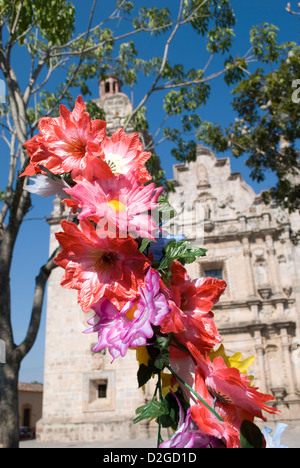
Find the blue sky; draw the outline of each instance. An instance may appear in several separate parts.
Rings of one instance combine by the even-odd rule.
[[[34,278],[38,273],[40,266],[48,259],[49,227],[44,219],[50,215],[52,208],[52,200],[45,200],[33,195],[32,199],[33,207],[26,217],[19,236],[14,254],[11,276],[12,294],[12,318],[15,342],[19,343],[25,336],[29,319],[34,287]],[[264,22],[272,23],[279,27],[279,41],[293,40],[299,43],[299,21],[285,11],[286,0],[231,0],[238,20],[235,29],[236,36],[232,53],[244,55],[249,47],[249,30],[252,25]],[[200,115],[205,120],[209,120],[226,125],[234,118],[230,105],[231,99],[229,90],[220,77],[212,83],[212,93],[208,104],[201,111]],[[21,367],[20,380],[27,382],[36,381],[43,381],[43,370],[45,327],[45,306],[41,325],[37,341],[29,354],[24,360]],[[183,30],[172,46],[170,58],[176,63],[180,62],[183,56],[187,66],[197,66],[203,59],[202,49],[196,47],[187,30]],[[258,192],[270,184],[268,177],[264,184],[259,185],[252,182],[249,177],[249,172],[241,159],[231,158],[232,172],[240,171],[247,182]],[[151,133],[155,132],[158,118],[158,110],[161,105],[162,96],[157,93],[149,103],[148,117]],[[168,178],[173,178],[172,165],[176,162],[170,155],[170,145],[164,144],[157,149]],[[79,28],[84,31],[88,20],[88,13],[93,0],[78,0],[73,2],[77,8],[77,14],[80,19]],[[174,5],[174,0],[155,0],[150,2],[147,0],[136,2],[140,5]],[[154,51],[147,49],[147,44],[140,44],[142,54],[159,54],[162,49],[161,43],[157,43]],[[145,92],[146,83],[142,82],[134,90],[135,105]],[[99,15],[104,16],[110,2],[100,2],[95,14],[96,20]],[[1,142],[1,151],[3,160],[1,182],[5,180],[3,176],[8,152]],[[90,83],[94,99],[98,96],[98,83]],[[122,90],[129,93],[129,89]],[[16,61],[21,58],[15,57]],[[295,7],[297,2],[293,2]]]

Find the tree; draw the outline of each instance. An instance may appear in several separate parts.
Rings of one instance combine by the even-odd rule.
[[[178,146],[175,154],[181,160],[195,158],[195,148],[192,144],[184,142],[178,130],[164,127],[168,120],[174,117],[181,119],[183,130],[190,130],[198,125],[196,110],[208,100],[210,89],[209,82],[218,76],[223,75],[234,80],[243,72],[240,60],[225,56],[231,47],[235,17],[229,0],[165,0],[163,7],[144,7],[140,1],[119,0],[115,2],[112,11],[95,24],[96,0],[91,1],[90,15],[86,31],[76,33],[76,14],[74,3],[63,0],[42,1],[18,0],[0,0],[0,65],[7,91],[7,101],[1,108],[2,137],[9,147],[9,168],[6,187],[1,193],[0,234],[0,338],[6,344],[6,363],[1,365],[0,388],[0,442],[3,447],[18,447],[18,410],[17,387],[20,364],[32,347],[38,332],[45,289],[49,276],[55,266],[53,262],[55,251],[37,274],[30,320],[25,338],[21,343],[15,344],[11,321],[11,300],[10,275],[12,258],[16,241],[23,221],[31,205],[30,193],[23,186],[28,183],[28,177],[18,177],[30,161],[23,144],[37,132],[40,117],[57,116],[59,103],[64,103],[73,108],[75,91],[87,97],[90,92],[87,82],[97,78],[101,80],[109,71],[119,75],[127,86],[137,85],[143,76],[149,80],[150,86],[143,90],[143,96],[127,119],[126,128],[132,126],[137,130],[146,123],[146,104],[154,93],[161,92],[165,115],[155,134],[155,144],[168,138]],[[177,57],[178,63],[173,64],[169,59],[171,46],[182,27],[189,27],[206,57],[201,65],[185,70],[183,57]],[[137,49],[138,37],[145,42],[145,38],[154,45],[157,40],[164,51],[157,57],[141,58]],[[212,57],[218,53],[224,56],[220,69],[208,73]],[[21,53],[23,65],[21,71],[15,64],[14,58]],[[61,83],[53,89],[53,80],[58,74]],[[159,167],[155,157],[153,167]],[[157,178],[163,180],[163,173]]]
[[[246,165],[251,169],[250,178],[259,182],[265,179],[267,171],[271,171],[276,177],[276,183],[270,189],[263,192],[263,198],[266,203],[274,202],[291,212],[300,208],[300,165],[299,161],[300,115],[299,95],[300,81],[300,48],[295,42],[277,43],[277,29],[274,25],[262,24],[251,29],[250,38],[252,46],[252,56],[261,63],[261,67],[256,69],[251,74],[248,70],[246,78],[241,80],[234,89],[232,106],[236,116],[235,121],[224,129],[218,124],[203,121],[197,134],[198,138],[211,145],[219,151],[231,150],[233,156],[238,157],[246,155]]]

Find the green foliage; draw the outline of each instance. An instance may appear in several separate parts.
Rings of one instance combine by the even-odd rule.
[[[90,114],[92,119],[97,119],[104,120],[106,119],[105,112],[103,109],[98,106],[95,102],[91,101],[90,101],[86,103],[86,111]]]
[[[163,259],[157,269],[166,284],[168,284],[171,280],[171,269],[172,263],[175,259],[183,265],[193,263],[198,257],[205,256],[207,251],[206,249],[201,248],[194,246],[189,242],[185,240],[176,241],[174,238],[165,245],[163,252]]]
[[[288,210],[293,211],[300,208],[300,169],[298,143],[300,136],[300,105],[293,100],[293,89],[292,85],[295,79],[300,76],[300,47],[292,42],[277,44],[277,27],[265,23],[260,26],[255,26],[251,29],[250,38],[255,58],[263,64],[267,64],[272,66],[271,72],[265,67],[258,68],[245,78],[246,64],[239,62],[240,72],[234,71],[237,62],[228,63],[228,69],[231,73],[225,77],[228,84],[232,84],[232,78],[240,81],[234,89],[232,107],[236,114],[235,120],[224,130],[220,125],[209,122],[202,122],[197,132],[198,140],[213,147],[216,151],[221,152],[230,149],[234,157],[246,156],[246,165],[251,169],[250,176],[259,183],[265,179],[267,171],[271,171],[276,177],[277,182],[262,194],[266,203],[275,202]]]
[[[189,405],[184,396],[180,388],[180,387],[175,393],[169,392],[164,399],[164,405],[168,411],[166,414],[161,415],[160,420],[162,427],[167,428],[171,427],[174,430],[176,430],[178,426],[179,413],[178,400],[184,411],[188,409]]]
[[[109,72],[118,75],[125,85],[132,87],[140,83],[142,77],[149,78],[150,87],[127,124],[140,134],[149,128],[147,117],[147,101],[154,92],[160,92],[165,114],[153,145],[167,139],[172,145],[171,153],[178,161],[187,162],[195,160],[197,145],[195,133],[200,137],[206,132],[205,137],[209,141],[215,134],[215,129],[200,120],[199,111],[207,102],[211,93],[210,81],[222,73],[227,84],[234,84],[243,79],[248,67],[247,57],[235,57],[229,53],[234,35],[235,17],[230,0],[192,0],[176,1],[169,9],[163,4],[159,7],[143,6],[137,9],[135,2],[127,0],[113,2],[116,9],[110,18],[102,19],[94,26],[95,18],[89,31],[75,35],[75,11],[73,3],[63,0],[36,1],[22,0],[0,0],[3,19],[2,29],[7,25],[13,33],[13,47],[25,45],[33,67],[27,91],[35,93],[34,106],[32,100],[25,103],[29,135],[35,129],[41,116],[57,116],[60,101],[71,108],[74,104],[73,89],[83,96],[91,96],[90,80],[103,80]],[[171,60],[169,51],[174,45],[175,36],[181,27],[190,28],[194,34],[194,44],[198,51],[208,52],[212,55],[224,55],[224,70],[208,77],[207,64],[202,63],[187,67],[180,56],[177,60]],[[264,57],[266,61],[280,52],[274,41],[276,31],[265,24],[261,29],[257,28],[251,32],[251,40],[257,57]],[[146,164],[155,184],[165,186],[166,192],[175,188],[167,181],[155,147],[148,147],[153,154]],[[154,51],[159,43],[162,55],[145,57],[140,55],[138,38],[149,41],[149,48]],[[48,80],[56,70],[66,71],[55,90],[47,88]],[[104,113],[96,108],[96,103],[92,102],[86,106],[93,118],[105,119]],[[224,149],[224,139],[214,138],[215,142]]]
[[[263,435],[260,430],[255,424],[248,420],[244,420],[241,425],[240,430],[240,438],[241,448],[264,448],[265,444],[265,440]]]
[[[159,417],[164,414],[168,414],[168,407],[162,403],[157,401],[155,394],[152,399],[149,403],[142,406],[136,409],[136,414],[138,415],[133,421],[135,424],[143,420],[148,419],[155,419]]]
[[[198,257],[205,256],[207,250],[193,245],[189,242],[185,240],[175,241],[177,240],[173,239],[167,243],[167,244],[164,248],[164,253],[166,261],[171,261],[176,260],[183,264],[183,265],[188,263],[193,263]]]
[[[258,26],[253,26],[250,31],[250,43],[252,44],[253,50],[254,55],[262,62],[277,62],[280,56],[280,47],[277,43],[277,33],[279,30],[274,24],[264,23]]]
[[[173,217],[177,216],[177,212],[169,202],[167,198],[163,195],[158,196],[158,202],[160,206],[157,209],[158,212],[161,213],[161,221],[171,220]]]
[[[143,364],[140,365],[137,374],[138,383],[140,387],[146,384],[151,377],[156,374],[160,374],[169,363],[169,350],[170,342],[172,338],[172,334],[167,335],[156,336],[154,341],[149,341],[147,348],[148,353],[150,358],[147,365]]]
[[[169,9],[164,7],[160,9],[156,7],[142,7],[139,11],[139,16],[133,19],[133,24],[134,28],[139,30],[146,29],[152,30],[154,35],[159,35],[166,31],[170,26],[171,21],[171,17]]]
[[[15,36],[22,36],[30,27],[35,26],[39,27],[40,34],[50,44],[64,44],[69,40],[74,30],[75,12],[74,6],[71,2],[63,0],[49,0],[46,2],[42,0],[37,0],[33,1],[29,0],[0,0],[0,8],[3,13],[3,19],[8,22],[11,28],[15,22],[16,18],[18,18],[15,30]],[[25,36],[23,36],[20,42],[24,44]]]

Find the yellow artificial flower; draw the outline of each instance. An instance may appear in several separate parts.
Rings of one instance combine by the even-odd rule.
[[[161,387],[162,395],[165,397],[171,390],[175,393],[177,390],[179,386],[178,382],[176,381],[174,385],[171,384],[172,378],[173,377],[172,374],[161,372]]]
[[[232,367],[236,368],[242,373],[247,375],[248,369],[255,359],[255,356],[251,356],[241,361],[242,357],[242,353],[238,352],[233,355],[230,358],[226,355],[224,346],[223,344],[215,351],[211,351],[209,357],[210,355],[210,360],[213,361],[216,357],[221,356],[224,360],[225,364],[226,362],[227,367],[232,368]],[[254,376],[248,376],[249,380],[253,380]]]
[[[145,346],[140,346],[142,347],[133,348],[129,348],[136,351],[136,358],[140,367],[141,364],[143,364],[147,367],[150,359],[150,356],[147,350],[147,347]]]
[[[171,391],[176,392],[179,386],[177,382],[173,385],[171,383],[172,378],[172,374],[163,372],[160,373],[161,379],[161,388],[162,394],[164,397]],[[140,346],[142,347],[134,348],[130,348],[131,350],[135,350],[136,352],[136,358],[138,362],[139,366],[143,363],[147,367],[150,359],[151,359],[146,346]],[[154,378],[156,374],[152,374],[152,378]],[[145,389],[145,386],[142,386],[143,390]]]

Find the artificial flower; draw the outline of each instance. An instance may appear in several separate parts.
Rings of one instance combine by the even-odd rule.
[[[251,356],[243,360],[242,359],[242,353],[238,352],[231,356],[226,356],[225,349],[222,343],[217,350],[211,350],[209,354],[210,360],[213,361],[217,356],[221,356],[228,367],[233,367],[237,368],[240,372],[248,375],[249,381],[252,381],[255,377],[248,374],[248,369],[255,359],[255,356]]]
[[[61,178],[55,177],[51,177],[47,175],[41,174],[37,174],[34,178],[30,179],[34,183],[23,186],[27,191],[46,198],[57,195],[61,197],[65,195],[64,189],[71,187]]]
[[[273,414],[279,413],[277,409],[266,405],[267,402],[275,399],[272,395],[260,393],[257,388],[252,386],[250,381],[246,374],[242,373],[236,368],[227,366],[222,356],[217,356],[212,362],[207,355],[205,358],[190,342],[187,345],[195,362],[195,391],[207,402],[208,392],[213,399],[216,410],[225,421],[228,424],[238,432],[240,428],[242,421],[246,419],[253,422],[256,417],[266,421],[263,411]],[[192,406],[191,414],[200,429],[204,430],[203,412],[210,411],[202,405],[199,401],[197,405]],[[211,425],[211,414],[209,420]]]
[[[101,144],[105,162],[109,165],[114,175],[133,173],[138,178],[139,182],[143,184],[151,180],[151,177],[145,166],[145,164],[150,157],[152,153],[143,151],[143,146],[140,141],[138,133],[126,134],[122,128],[117,129],[109,139],[107,136]]]
[[[165,290],[170,306],[171,312],[161,324],[161,329],[163,333],[174,333],[174,336],[181,345],[186,346],[186,343],[191,342],[202,352],[212,349],[216,344],[221,342],[221,338],[216,327],[214,320],[214,316],[211,310],[214,304],[216,303],[226,287],[225,281],[211,278],[202,278],[195,280],[190,279],[184,267],[179,262],[174,261],[171,268],[172,278],[170,287]],[[177,356],[182,358],[182,352],[171,346],[171,355],[173,358]]]
[[[139,286],[144,284],[145,269],[149,266],[149,260],[138,250],[136,241],[131,238],[122,239],[103,236],[95,229],[93,224],[86,220],[82,220],[79,227],[74,223],[62,220],[61,225],[64,231],[56,234],[57,239],[63,249],[53,261],[66,270],[61,282],[62,287],[78,290],[78,301],[84,312],[88,312],[92,306],[104,296],[118,308],[122,308],[128,301],[136,297]]]
[[[126,304],[120,311],[109,301],[102,299],[92,307],[96,314],[88,323],[93,326],[87,332],[97,332],[99,339],[92,351],[98,351],[102,349],[107,348],[114,359],[120,356],[125,356],[129,347],[143,347],[147,344],[147,340],[153,337],[154,333],[152,325],[159,326],[164,317],[169,313],[168,305],[164,295],[160,293],[160,281],[159,274],[155,271],[149,268],[145,276],[145,283],[143,287],[139,287],[139,296]]]
[[[230,419],[230,415],[233,409],[229,406],[225,407],[217,400],[211,394],[207,388],[204,380],[199,372],[196,372],[195,389],[197,393],[210,407],[214,409],[219,416],[219,418],[199,400],[195,400],[193,405],[191,407],[191,417],[196,424],[200,431],[217,439],[222,441],[226,446],[228,448],[240,448],[239,428],[234,425]]]
[[[120,175],[106,180],[102,179],[97,179],[91,182],[85,181],[80,181],[72,188],[65,190],[72,199],[78,202],[81,211],[77,218],[82,219],[89,218],[95,222],[104,225],[108,222],[112,226],[116,226],[120,237],[127,237],[127,233],[135,237],[148,238],[153,239],[158,227],[154,218],[150,213],[158,207],[158,198],[163,190],[163,187],[156,188],[155,184],[151,183],[145,186],[141,184],[130,173],[127,175]]]
[[[191,408],[188,408],[186,414],[185,414],[183,409],[175,393],[173,393],[174,397],[176,398],[179,409],[179,414],[178,425],[177,429],[173,435],[169,440],[162,442],[159,446],[159,448],[224,448],[224,444],[220,440],[215,437],[201,432],[192,419],[191,414]]]
[[[277,423],[277,424],[273,433],[272,435],[272,429],[265,427],[263,428],[262,433],[265,439],[266,443],[266,448],[289,448],[289,447],[281,443],[281,437],[286,428],[290,426],[284,423]]]
[[[90,115],[86,111],[86,107],[81,96],[76,99],[74,110],[71,112],[64,105],[60,105],[60,116],[56,118],[45,117],[39,120],[39,133],[29,140],[25,144],[30,160],[30,173],[35,167],[37,172],[44,167],[54,174],[71,173],[71,177],[75,180],[77,178],[91,180],[95,174],[99,177],[107,178],[113,175],[109,167],[103,160],[101,149],[101,143],[106,136],[106,122],[99,120],[91,120]],[[28,175],[28,170],[26,170],[20,175]]]

